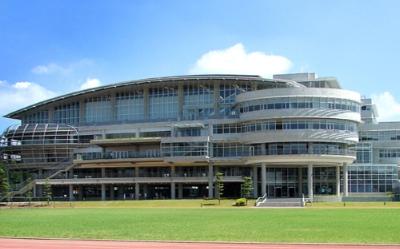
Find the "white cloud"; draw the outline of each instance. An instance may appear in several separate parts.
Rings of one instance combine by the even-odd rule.
[[[55,63],[50,63],[46,65],[39,65],[33,68],[31,71],[36,74],[53,74],[57,73],[64,74],[68,73],[70,70],[69,68],[65,67],[63,67]]]
[[[100,80],[96,78],[87,78],[87,79],[80,87],[81,90],[91,88],[98,87],[102,85]]]
[[[292,67],[292,62],[287,58],[283,56],[267,54],[259,51],[251,52],[247,52],[242,44],[238,43],[231,47],[224,49],[210,51],[204,54],[199,58],[194,66],[190,69],[190,73],[195,74],[211,73],[212,74],[254,74],[270,78],[274,74],[286,73]]]
[[[386,91],[385,92],[377,94],[373,94],[372,96],[372,100],[375,105],[376,105],[378,112],[378,117],[379,121],[400,121],[400,104],[390,92]]]
[[[1,81],[0,88],[0,114],[4,115],[10,112],[38,102],[56,96],[56,93],[38,84],[31,82],[24,81],[18,82],[14,84],[10,84],[4,81]]]
[[[92,65],[95,63],[91,60],[87,59],[83,59],[66,65],[62,65],[55,63],[50,63],[43,65],[39,65],[32,68],[31,72],[35,74],[42,75],[60,74],[63,75],[71,74],[74,71],[78,70],[78,69],[87,67]]]

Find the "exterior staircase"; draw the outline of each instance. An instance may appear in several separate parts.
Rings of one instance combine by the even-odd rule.
[[[0,202],[7,201],[17,196],[21,196],[28,192],[29,191],[35,186],[36,182],[39,178],[35,179],[28,180],[20,184],[19,183],[19,188],[16,190],[11,191],[6,195],[2,197],[0,197]],[[61,173],[65,172],[71,169],[75,166],[72,162],[70,159],[61,162],[57,165],[49,172],[45,175],[44,175],[39,179],[51,179],[55,177]]]

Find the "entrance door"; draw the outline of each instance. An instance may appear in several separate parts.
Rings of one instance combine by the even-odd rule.
[[[282,191],[281,187],[275,187],[275,198],[281,198],[282,196]]]

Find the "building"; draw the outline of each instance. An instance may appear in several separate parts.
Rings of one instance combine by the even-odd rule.
[[[222,172],[225,188],[224,197],[239,197],[244,175],[253,178],[254,197],[265,195],[276,198],[308,196],[312,198],[328,196],[340,199],[351,191],[366,191],[359,179],[354,189],[353,179],[362,177],[358,170],[375,161],[358,161],[363,166],[350,166],[356,158],[355,146],[359,141],[359,127],[368,134],[370,126],[381,126],[371,121],[362,125],[361,117],[366,120],[364,107],[373,108],[373,105],[362,104],[359,93],[342,89],[335,78],[318,78],[312,73],[275,75],[272,80],[250,75],[199,75],[156,78],[124,82],[76,92],[44,101],[10,113],[6,117],[22,121],[21,125],[7,128],[2,137],[2,157],[8,166],[10,178],[16,182],[14,195],[21,195],[33,188],[33,195],[40,196],[47,181],[52,187],[53,195],[73,200],[108,199],[198,198],[215,196],[214,184],[216,172]],[[362,142],[357,147],[357,153],[364,152],[362,148],[367,147],[371,157],[375,155],[374,144],[364,142],[365,133],[361,133]],[[385,180],[384,187],[372,188],[373,191],[390,191],[389,180]],[[387,156],[386,150],[382,147],[377,150]],[[397,169],[391,161],[391,170]]]
[[[362,99],[361,114],[362,122],[359,127],[359,143],[356,147],[357,157],[356,161],[349,168],[349,191],[353,193],[386,193],[394,191],[394,187],[398,182],[400,151],[400,122],[377,122],[377,111],[375,106],[370,99]]]

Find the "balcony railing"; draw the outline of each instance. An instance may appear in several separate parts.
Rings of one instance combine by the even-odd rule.
[[[313,155],[335,155],[352,156],[356,156],[356,152],[354,150],[348,149],[296,149],[279,149],[273,150],[275,149],[266,150],[264,154],[263,152],[259,150],[255,150],[254,155],[254,156],[265,155],[269,155],[273,156],[278,155],[300,155],[304,154]]]
[[[113,152],[109,152],[105,153],[99,152],[79,153],[74,155],[75,160],[90,160],[111,159],[118,159],[139,158],[156,158],[161,157],[160,151],[158,150],[150,150],[148,151],[139,152],[133,151]]]

